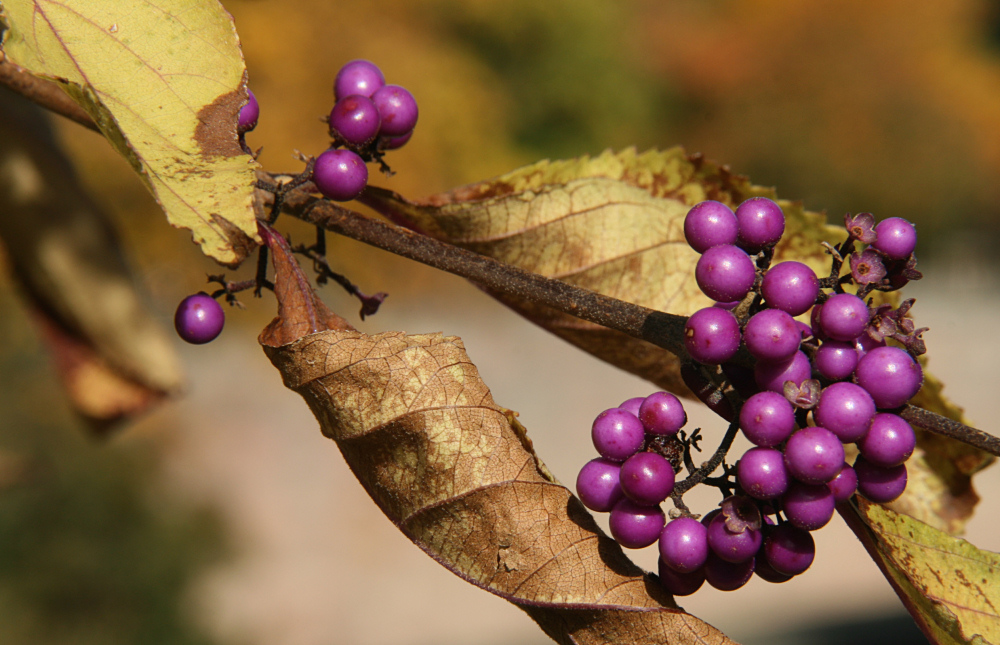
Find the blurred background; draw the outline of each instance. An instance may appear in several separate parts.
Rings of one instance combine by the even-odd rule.
[[[996,245],[1000,226],[1000,4],[979,0],[920,2],[723,1],[469,0],[373,0],[366,2],[228,0],[244,49],[251,87],[261,103],[261,122],[248,139],[269,171],[299,171],[291,152],[321,153],[336,71],[351,58],[368,58],[416,96],[422,113],[412,142],[387,158],[397,175],[372,181],[417,199],[539,160],[598,153],[607,148],[685,146],[838,221],[846,211],[905,217],[919,225],[922,281],[909,288],[918,325],[928,327],[929,367],[981,428],[997,433],[1000,342],[994,330],[1000,307]],[[186,391],[104,441],[95,441],[69,409],[34,322],[8,276],[0,290],[0,643],[413,644],[550,642],[521,611],[451,575],[409,543],[373,506],[296,394],[286,391],[256,343],[256,335],[274,314],[273,298],[243,298],[247,311],[230,310],[224,335],[207,347],[178,346],[186,375]],[[352,242],[330,239],[332,264],[369,292],[390,292],[381,313],[361,323],[356,303],[332,285],[322,291],[328,304],[364,331],[444,332],[461,336],[499,404],[519,410],[539,453],[567,484],[592,455],[588,427],[598,411],[652,391],[650,385],[592,359],[515,316],[463,281]],[[783,586],[754,581],[734,594],[705,589],[679,604],[744,643],[922,642],[895,596],[849,531],[837,520],[817,535],[817,561],[809,573]],[[60,120],[57,131],[92,196],[110,212],[165,327],[179,299],[204,288],[206,274],[218,272],[181,231],[170,228],[131,169],[95,134]],[[995,467],[975,478],[983,501],[966,535],[978,547],[1000,552],[999,477]],[[692,402],[688,416],[711,437],[725,428]],[[306,227],[283,219],[280,228],[302,242],[313,235]],[[645,549],[635,559],[655,569],[655,553]],[[250,265],[230,276],[252,277]]]

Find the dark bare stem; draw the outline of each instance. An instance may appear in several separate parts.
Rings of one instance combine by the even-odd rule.
[[[44,108],[70,119],[96,132],[100,131],[93,119],[54,82],[36,77],[4,59],[0,51],[0,83]]]
[[[980,449],[992,455],[1000,457],[1000,438],[921,408],[910,405],[906,405],[899,414],[903,418],[913,425],[936,434],[953,438]]]
[[[731,446],[739,430],[739,425],[737,421],[733,421],[730,425],[725,436],[713,456],[692,474],[684,480],[678,483],[674,488],[673,495],[680,496],[690,489],[694,486],[704,481],[721,465]]]
[[[332,280],[361,302],[360,316],[362,320],[376,313],[388,294],[383,291],[370,296],[364,293],[346,277],[332,270],[325,256],[325,233],[323,229],[316,228],[322,234],[318,237],[317,246],[313,247],[307,247],[300,245],[292,248],[293,252],[303,255],[312,261],[317,274],[317,284],[323,284],[328,280]],[[322,247],[324,252],[317,251],[318,247]]]

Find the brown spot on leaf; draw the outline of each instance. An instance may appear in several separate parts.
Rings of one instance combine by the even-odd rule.
[[[248,102],[248,96],[245,84],[246,73],[240,89],[220,95],[211,103],[202,108],[198,113],[198,124],[195,131],[195,139],[199,146],[202,156],[207,159],[214,157],[230,157],[245,154],[239,144],[237,133],[238,114],[242,106]]]

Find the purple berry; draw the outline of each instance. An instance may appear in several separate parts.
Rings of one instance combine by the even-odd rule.
[[[698,570],[705,564],[709,551],[707,536],[707,530],[701,522],[689,517],[680,517],[667,523],[660,535],[658,546],[662,562],[675,571],[681,573],[690,573]]]
[[[815,485],[794,481],[790,483],[789,489],[782,498],[782,506],[787,518],[793,525],[808,531],[816,530],[826,525],[832,517],[835,509],[835,502],[833,494],[829,487],[825,484]]]
[[[876,411],[875,404],[868,392],[859,386],[852,383],[842,382],[833,384],[823,390],[818,404],[812,413],[817,424],[829,430],[843,443],[858,442],[866,433],[871,419]]]
[[[635,415],[619,408],[612,408],[601,413],[596,417],[592,427],[592,440],[597,451],[605,458],[615,462],[623,462],[641,449],[644,441],[645,435],[642,424]]]
[[[743,337],[745,343],[750,354],[760,360],[771,362],[778,362],[790,359],[798,350],[801,343],[802,334],[791,315],[778,309],[765,309],[752,316],[747,323]]]
[[[742,407],[740,413],[740,427],[748,440],[760,447],[772,447],[776,446],[789,437],[795,428],[795,414],[793,406],[784,396],[775,392],[765,391],[751,396]]]
[[[851,498],[857,489],[858,480],[855,472],[853,468],[845,462],[843,466],[834,479],[827,484],[834,496],[835,502],[843,502]]]
[[[707,249],[698,260],[695,271],[696,281],[700,289],[711,299],[721,302],[739,301],[749,292],[755,280],[756,270],[753,262],[744,251],[734,245],[720,245]]]
[[[907,472],[904,464],[887,468],[880,467],[870,463],[861,456],[856,460],[854,467],[858,482],[857,488],[859,493],[870,501],[877,503],[887,503],[895,500],[904,492],[907,482]]]
[[[636,549],[648,546],[656,542],[665,524],[665,515],[659,506],[640,506],[626,498],[619,501],[612,510],[609,519],[609,525],[613,537],[623,547]]]
[[[918,363],[905,351],[896,347],[886,346],[870,350],[861,358],[855,371],[856,382],[871,394],[876,406],[881,409],[893,409],[902,406],[919,390],[923,380],[922,370]]]
[[[651,506],[661,503],[669,496],[673,489],[675,481],[675,473],[669,462],[661,455],[651,452],[640,452],[628,458],[622,465],[620,472],[620,483],[622,492],[629,498],[640,505]]]
[[[867,433],[858,443],[858,448],[865,461],[879,467],[888,468],[902,464],[911,456],[915,447],[915,434],[911,426],[903,419],[895,414],[887,413],[880,413],[873,416]]]
[[[199,293],[187,297],[178,305],[174,319],[176,332],[185,341],[192,344],[205,344],[215,339],[222,331],[226,319],[221,305],[209,295],[204,293]]]
[[[871,245],[891,259],[902,260],[907,258],[915,249],[917,237],[913,224],[901,218],[893,217],[881,221],[874,227],[878,239]]]
[[[710,553],[704,568],[705,579],[713,587],[722,591],[733,591],[745,585],[753,575],[755,562],[753,557],[740,563],[730,563],[720,558],[714,553]]]
[[[740,532],[732,532],[726,526],[726,519],[724,515],[720,514],[711,521],[707,530],[708,545],[711,551],[727,562],[737,563],[751,560],[761,546],[762,536],[760,530],[746,529]]]
[[[703,584],[705,580],[704,568],[699,568],[689,573],[680,573],[667,566],[661,558],[658,563],[658,568],[660,583],[669,593],[675,596],[687,596],[696,592]]]
[[[823,305],[820,315],[820,320],[824,333],[834,340],[847,341],[853,341],[864,332],[870,318],[870,313],[865,301],[853,294],[842,293],[832,295]]]
[[[825,428],[814,426],[804,428],[793,434],[787,441],[784,453],[785,464],[790,474],[798,481],[811,484],[824,484],[832,480],[841,469],[845,456],[843,446],[837,436]]]
[[[586,507],[595,512],[609,512],[623,496],[619,481],[620,464],[601,458],[597,458],[585,464],[578,475],[576,483],[577,494]]]
[[[789,380],[799,387],[806,380],[811,378],[811,366],[808,358],[802,351],[798,351],[789,360],[773,363],[759,360],[754,367],[755,381],[760,389],[781,393],[784,389],[784,383]]]
[[[815,542],[808,531],[789,524],[784,524],[769,529],[765,538],[763,548],[767,561],[777,572],[790,576],[798,575],[807,570],[814,560],[815,552]]]
[[[859,360],[869,351],[878,347],[885,347],[887,343],[883,340],[877,341],[872,338],[866,333],[864,333],[855,340],[854,344],[859,354]]]
[[[777,449],[756,447],[747,451],[737,463],[737,479],[740,485],[747,494],[756,499],[764,500],[779,497],[786,492],[789,481],[788,473],[784,464],[782,453]]]
[[[680,400],[675,395],[665,392],[657,392],[647,396],[640,406],[638,416],[642,422],[646,431],[652,434],[665,435],[674,435],[687,423],[687,415]]]
[[[786,261],[772,266],[764,275],[761,286],[761,293],[769,306],[784,311],[793,316],[797,316],[809,310],[813,305],[819,293],[819,281],[814,271],[803,263],[792,261]]]
[[[349,201],[359,196],[367,184],[368,174],[367,168],[362,158],[350,150],[338,149],[331,149],[322,153],[316,158],[313,176],[313,180],[318,190],[327,198],[338,201]]]
[[[785,574],[780,573],[773,568],[767,560],[763,549],[756,554],[754,572],[757,576],[770,583],[785,583],[793,577]]]
[[[700,362],[711,364],[721,364],[732,358],[740,347],[740,328],[736,317],[728,311],[712,307],[707,307],[696,312],[689,318],[685,326],[685,346],[691,357]]]
[[[645,401],[645,397],[633,397],[621,403],[618,407],[631,413],[638,417],[641,404]]]
[[[413,130],[418,120],[418,109],[416,101],[409,91],[399,85],[385,85],[374,92],[371,97],[381,116],[381,124],[380,135],[386,137],[399,137],[405,135]]]
[[[827,340],[817,350],[813,358],[813,365],[821,376],[832,381],[844,380],[852,375],[857,365],[859,358],[859,353],[854,343],[834,340]]]
[[[375,64],[365,60],[354,60],[344,65],[337,74],[334,85],[334,93],[337,100],[350,95],[362,95],[370,98],[376,91],[385,85],[385,80],[381,71]]]
[[[241,134],[252,130],[256,127],[259,117],[259,104],[253,92],[249,89],[247,90],[249,98],[248,103],[242,107],[239,112],[237,130]]]
[[[331,133],[344,142],[356,146],[364,146],[371,142],[378,133],[380,125],[380,117],[379,112],[370,98],[360,95],[349,95],[337,101],[329,116],[329,124]]]
[[[413,130],[403,135],[395,137],[380,137],[378,141],[378,149],[384,151],[397,149],[403,147],[412,138]]]
[[[684,220],[684,235],[689,245],[698,253],[703,253],[712,247],[720,245],[735,245],[737,240],[738,226],[736,218],[732,210],[728,206],[717,201],[708,200],[699,203],[690,209]]]
[[[785,226],[785,219],[781,208],[772,200],[762,197],[755,197],[742,202],[737,208],[735,213],[739,228],[738,238],[740,247],[752,252],[756,252],[768,246],[773,246],[781,239]]]

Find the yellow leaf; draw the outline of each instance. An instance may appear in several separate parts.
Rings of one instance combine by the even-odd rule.
[[[2,16],[9,28],[3,46],[8,59],[31,73],[57,81],[93,118],[112,145],[126,157],[143,178],[174,226],[190,229],[204,253],[226,265],[237,265],[253,248],[257,240],[252,203],[255,161],[241,151],[235,130],[238,110],[246,101],[245,70],[237,35],[230,16],[216,1],[164,0],[156,4],[131,0],[78,0],[68,3],[45,0],[12,0],[3,3]]]
[[[841,507],[841,512],[893,585],[895,590],[930,640],[937,645],[963,643],[1000,644],[1000,554],[981,550],[964,540],[953,537],[909,517],[859,499],[859,506]],[[855,519],[863,519],[867,527],[859,526]]]

